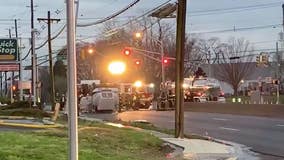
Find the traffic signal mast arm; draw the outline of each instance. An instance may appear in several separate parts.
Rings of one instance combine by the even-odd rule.
[[[156,61],[159,62],[161,62],[164,61],[159,58],[156,58],[146,54],[144,53],[148,53],[157,55],[161,55],[161,53],[152,51],[144,50],[132,47],[126,47],[136,51],[138,51],[136,52],[146,57]],[[164,58],[174,60],[177,58],[171,57],[166,57]]]

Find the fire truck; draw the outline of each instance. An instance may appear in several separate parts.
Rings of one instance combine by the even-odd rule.
[[[153,85],[149,84],[140,84],[124,83],[120,83],[119,86],[119,90],[120,96],[119,94],[120,102],[120,108],[123,109],[127,110],[131,109],[135,110],[144,109],[148,109],[152,103],[152,102],[154,95]]]
[[[184,93],[184,97],[185,101],[194,102],[206,102],[210,101],[221,102],[225,102],[224,93],[223,91],[222,93],[221,87],[218,80],[217,80],[213,78],[209,78],[205,77],[207,78],[186,79],[184,79],[184,85],[183,83]]]
[[[183,86],[184,92],[184,100],[187,102],[208,102],[212,101],[219,102],[225,102],[224,94],[221,89],[221,87],[218,80],[211,78],[186,78],[185,77]],[[167,82],[165,87],[166,89],[167,96],[168,96],[172,95],[168,93],[174,93],[175,86],[174,82]],[[174,97],[174,94],[173,96],[170,97]]]

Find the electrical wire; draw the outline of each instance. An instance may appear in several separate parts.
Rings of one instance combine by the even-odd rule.
[[[253,10],[269,8],[274,7],[281,6],[281,2],[276,2],[272,3],[269,3],[256,5],[244,6],[240,7],[222,8],[217,9],[203,10],[196,11],[190,12],[186,12],[191,14],[188,15],[190,16],[197,16],[212,15],[216,14],[231,13],[238,12],[249,11],[253,11]]]
[[[59,32],[53,37],[50,39],[52,40],[56,39],[64,30],[66,27],[66,23]],[[47,40],[39,46],[35,48],[37,50],[45,46],[48,42],[48,40]]]
[[[28,52],[25,56],[26,57],[22,58],[22,61],[24,61],[29,55],[31,51],[31,47]]]
[[[134,1],[124,8],[117,12],[101,20],[99,20],[95,22],[84,24],[77,24],[78,27],[86,27],[95,25],[106,22],[107,21],[113,18],[114,18],[119,15],[123,13],[132,7],[140,1],[141,0],[136,0]]]
[[[189,34],[202,34],[217,33],[233,32],[239,31],[254,30],[261,29],[270,28],[274,28],[282,26],[282,24],[271,24],[273,25],[269,25],[257,26],[252,27],[236,28],[232,29],[218,30],[212,31],[196,32],[192,32]]]

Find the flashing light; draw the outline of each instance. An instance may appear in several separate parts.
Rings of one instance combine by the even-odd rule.
[[[121,74],[125,71],[126,67],[125,63],[117,61],[110,63],[108,67],[108,69],[111,73],[116,75]]]
[[[141,87],[142,87],[142,82],[140,81],[136,81],[134,84],[134,86],[138,88]]]
[[[185,89],[189,87],[189,85],[185,83],[181,86]]]

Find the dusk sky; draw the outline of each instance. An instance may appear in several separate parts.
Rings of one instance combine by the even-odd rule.
[[[282,31],[282,6],[283,0],[188,0],[187,13],[187,33],[190,33],[194,36],[207,39],[211,37],[218,37],[225,42],[230,37],[241,37],[250,41],[256,50],[260,50],[271,52],[275,52],[275,43],[279,38],[278,33]],[[0,8],[0,38],[8,38],[9,27],[14,35],[14,19],[18,19],[18,32],[25,47],[22,52],[25,56],[29,48],[30,28],[30,0],[9,0],[11,1],[2,0]],[[47,28],[44,22],[38,22],[37,18],[47,18],[47,11],[51,11],[52,18],[58,18],[62,19],[58,24],[54,23],[52,26],[52,32],[57,33],[63,27],[66,22],[65,14],[66,12],[64,0],[34,0],[35,10],[35,26],[39,32],[36,41],[36,46],[40,46],[47,38]],[[110,15],[130,4],[133,0],[79,0],[79,23],[94,22],[102,18]],[[129,17],[136,17],[168,0],[141,0],[136,5],[121,15],[114,19],[122,23],[128,21]],[[85,39],[92,42],[98,35],[102,28],[102,24],[94,26],[86,27],[77,29],[77,33],[78,39]],[[66,44],[66,29],[57,39],[53,41],[53,50],[57,50]],[[39,55],[47,55],[47,45],[41,49],[35,52]],[[25,65],[30,65],[30,56],[25,60]],[[170,23],[175,23],[175,19],[167,20]]]

